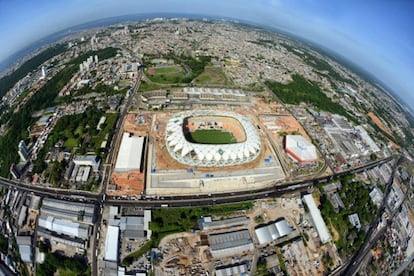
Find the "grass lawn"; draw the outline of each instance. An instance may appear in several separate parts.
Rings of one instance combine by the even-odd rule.
[[[212,130],[197,130],[193,132],[190,132],[187,138],[188,139],[189,137],[189,141],[196,143],[203,144],[228,144],[235,143],[237,142],[235,138],[232,133],[214,129]]]
[[[139,87],[138,91],[141,92],[149,91],[158,90],[164,87],[154,83],[150,83],[148,82],[142,81]]]
[[[150,68],[146,74],[149,79],[154,82],[159,83],[181,83],[185,76],[185,72],[183,68],[179,65],[175,65],[175,66],[164,67],[158,68]],[[154,74],[150,74],[149,72],[150,70],[154,70]]]
[[[64,143],[63,147],[64,146],[65,147],[77,147],[79,143],[78,139],[74,138],[68,138]]]
[[[221,68],[219,68],[211,66],[206,66],[204,72],[199,75],[198,77],[193,80],[193,83],[200,84],[214,84],[225,85],[230,84],[228,80],[225,76]]]
[[[78,275],[77,272],[75,272],[69,269],[58,269],[58,272],[60,276],[76,276]]]

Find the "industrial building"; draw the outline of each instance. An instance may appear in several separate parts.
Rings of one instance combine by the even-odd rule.
[[[72,202],[50,198],[45,198],[42,204],[41,213],[45,215],[52,216],[69,220],[76,221],[91,225],[95,222],[96,218],[96,206],[92,204],[83,203],[79,202]]]
[[[105,261],[118,263],[119,255],[119,227],[109,225],[107,231],[105,242],[105,248],[104,259]]]
[[[216,234],[212,234],[208,237],[210,248],[211,253],[214,258],[221,258],[226,256],[230,256],[239,255],[246,251],[250,251],[254,249],[253,242],[248,230],[244,229],[244,230]]]
[[[118,154],[117,160],[115,166],[115,172],[124,172],[134,170],[138,170],[142,171],[141,165],[142,161],[144,145],[145,141],[145,137],[139,136],[134,136],[129,133],[124,133],[122,139]]]
[[[246,92],[240,90],[234,89],[207,88],[193,87],[184,87],[183,92],[189,96],[191,95],[192,97],[197,96],[200,100],[221,101],[231,101],[244,102],[250,100]]]
[[[302,136],[300,135],[286,135],[284,139],[284,148],[287,153],[298,162],[314,162],[318,160],[318,156],[317,154],[316,147]]]
[[[231,266],[220,267],[215,269],[215,275],[218,276],[241,276],[245,275],[247,276],[249,271],[248,272],[248,267],[246,263],[238,263],[240,264],[229,265]]]
[[[124,239],[130,240],[134,240],[142,238],[147,238],[148,240],[151,236],[151,231],[149,228],[149,224],[151,220],[151,210],[143,210],[138,212],[132,216],[119,216],[119,208],[116,206],[110,206],[109,215],[109,225],[119,227],[121,234]]]
[[[30,236],[17,236],[16,239],[16,243],[17,243],[22,261],[28,263],[32,263],[33,261],[33,254],[32,241],[32,237]]]
[[[225,228],[242,227],[247,228],[250,222],[249,218],[245,217],[238,217],[220,220],[217,220],[213,221],[211,217],[207,216],[208,217],[204,217],[199,220],[199,226],[200,230],[207,231],[217,230]]]
[[[286,220],[282,218],[282,219],[277,220],[277,221],[267,225],[259,227],[255,229],[255,233],[259,243],[261,245],[271,242],[288,235],[293,231],[292,227],[289,226]]]
[[[138,238],[145,238],[146,232],[145,234],[144,227],[144,217],[132,216],[124,216],[122,217],[121,217],[119,226],[124,238],[130,240],[134,240]]]
[[[303,198],[304,203],[307,205],[311,216],[311,218],[319,236],[321,241],[323,244],[328,242],[331,241],[331,237],[326,225],[316,204],[311,194],[306,194]]]
[[[91,234],[92,226],[96,219],[96,205],[78,202],[60,200],[49,198],[45,198],[43,201],[38,222],[37,234],[56,243],[60,243],[79,248],[87,248],[89,238]]]
[[[76,155],[73,160],[75,166],[91,166],[93,171],[96,172],[98,172],[101,161],[98,156],[92,155]]]
[[[168,122],[166,128],[165,138],[167,149],[172,157],[181,163],[192,166],[215,167],[238,165],[250,162],[257,158],[261,150],[262,146],[260,136],[251,122],[247,118],[235,113],[213,110],[199,110],[182,112],[173,115]],[[204,144],[192,143],[186,139],[183,130],[184,120],[189,117],[196,117],[199,116],[206,116],[227,117],[235,119],[242,127],[246,138],[244,142],[228,144]]]
[[[78,238],[84,240],[88,240],[90,233],[90,226],[82,224],[65,219],[61,219],[50,216],[48,216],[41,214],[39,218],[38,225],[40,227],[61,235],[65,235],[74,238]]]

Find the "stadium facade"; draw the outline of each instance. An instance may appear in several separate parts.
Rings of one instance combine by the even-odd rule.
[[[179,162],[191,166],[216,167],[238,165],[250,162],[256,159],[261,152],[262,146],[260,137],[250,120],[243,116],[232,112],[203,110],[191,111],[181,112],[173,115],[167,123],[165,135],[166,147],[171,156]],[[242,127],[246,138],[243,142],[230,144],[206,144],[192,143],[185,138],[184,131],[184,120],[189,117],[196,117],[199,116],[208,116],[217,117],[217,121],[222,117],[230,117],[238,121]]]

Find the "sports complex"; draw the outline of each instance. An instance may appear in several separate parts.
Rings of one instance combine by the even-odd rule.
[[[248,101],[234,101],[234,98],[222,97],[213,99],[209,96],[212,92],[233,95],[237,92],[228,89],[206,89],[193,87],[189,89],[176,88],[167,95],[152,91],[145,94],[146,103],[155,99],[167,107],[161,111],[144,111],[129,114],[124,122],[124,133],[117,143],[117,159],[114,163],[111,181],[111,193],[115,195],[133,195],[142,194],[158,196],[176,194],[207,194],[228,191],[246,190],[281,183],[290,172],[286,164],[293,157],[309,152],[314,153],[311,146],[298,136],[293,136],[293,144],[283,144],[283,139],[278,133],[287,128],[279,128],[276,124],[278,120],[287,116],[279,116],[280,108],[276,105],[269,104],[261,97],[250,97],[247,92],[237,91],[238,95],[243,95]],[[288,125],[297,130],[297,126],[289,121]],[[308,160],[313,162],[315,156],[313,154]]]
[[[190,166],[215,167],[238,165],[252,161],[257,158],[261,150],[262,146],[260,138],[255,128],[247,118],[233,112],[202,110],[197,111],[190,111],[178,113],[172,116],[167,124],[165,135],[166,146],[168,151],[173,158],[179,162]]]

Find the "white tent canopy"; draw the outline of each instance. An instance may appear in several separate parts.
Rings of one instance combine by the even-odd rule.
[[[247,118],[232,112],[199,110],[197,111],[189,111],[177,113],[171,117],[167,124],[165,136],[167,148],[172,157],[181,163],[193,166],[200,166],[211,167],[237,165],[249,162],[257,158],[261,150],[261,141],[260,137],[252,123]],[[185,118],[197,116],[206,116],[229,117],[238,121],[242,127],[245,133],[246,141],[232,144],[197,144],[186,140],[183,131],[183,122]]]

